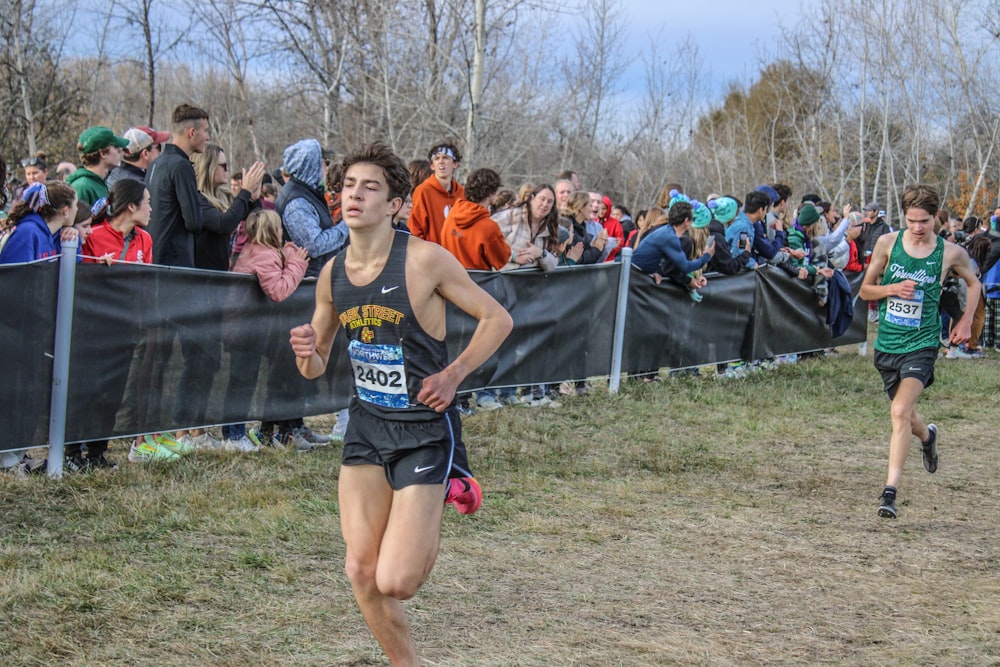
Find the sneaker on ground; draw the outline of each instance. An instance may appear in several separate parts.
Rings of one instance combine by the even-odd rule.
[[[183,444],[189,444],[200,450],[218,450],[222,448],[222,442],[211,435],[207,432],[197,436],[193,436],[187,435],[177,440]],[[185,438],[189,441],[185,443]]]
[[[590,389],[587,385],[583,385],[575,388],[576,396],[588,396],[590,393]]]
[[[540,407],[555,408],[561,407],[559,403],[544,395],[539,397],[532,397],[526,400],[522,401],[522,404],[529,407],[538,408]]]
[[[477,409],[490,411],[499,409],[503,407],[500,402],[496,400],[493,396],[486,395],[476,399]]]
[[[266,435],[258,429],[248,429],[246,436],[257,449],[259,450],[267,446],[273,446],[273,437],[269,435]]]
[[[103,454],[98,454],[100,455],[90,457],[89,455],[86,460],[88,467],[92,470],[106,470],[110,471],[118,468],[117,464],[107,460]]]
[[[449,480],[447,493],[445,502],[453,504],[458,512],[464,514],[473,514],[479,509],[482,499],[482,494],[481,489],[477,481],[472,477],[466,477],[464,478],[453,478]]]
[[[127,461],[135,463],[158,461],[169,461],[178,460],[182,457],[173,451],[160,444],[156,439],[151,436],[147,436],[143,439],[133,443],[127,456]]]
[[[938,433],[937,428],[935,424],[928,424],[929,437],[927,441],[922,443],[923,464],[927,473],[935,473],[938,467],[939,456],[936,445]]]
[[[300,452],[312,451],[316,446],[300,436],[294,431],[278,433],[274,436],[275,446],[281,448],[292,448]]]
[[[516,406],[521,405],[525,402],[515,394],[507,394],[499,396],[499,401],[502,406]]]
[[[895,495],[891,495],[883,493],[879,501],[878,513],[879,517],[897,519],[897,511],[895,503]]]
[[[196,447],[191,443],[189,438],[184,442],[180,441],[161,433],[146,435],[144,439],[151,439],[159,446],[167,449],[181,456],[189,455],[195,451]]]
[[[331,437],[322,435],[313,432],[308,426],[304,425],[297,429],[299,436],[311,443],[317,445],[325,445],[330,443]]]
[[[0,468],[0,473],[9,475],[16,479],[27,479],[29,475],[28,469],[23,461],[21,461],[13,465]]]
[[[76,473],[84,473],[90,471],[90,466],[84,457],[77,453],[76,455],[65,457],[63,466],[65,471]]]
[[[27,474],[45,474],[47,471],[47,458],[41,459],[36,459],[31,457],[26,454],[21,460],[19,464]]]
[[[470,416],[474,414],[474,409],[470,406],[459,403],[456,407],[456,409],[461,416]]]
[[[868,310],[868,323],[874,323],[878,322],[878,310]]]
[[[226,438],[223,447],[225,451],[232,452],[257,452],[259,448],[246,436],[241,437],[243,438],[235,439]]]

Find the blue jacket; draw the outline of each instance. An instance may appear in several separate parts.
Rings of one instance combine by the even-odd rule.
[[[5,264],[28,262],[59,255],[61,251],[58,235],[53,235],[40,215],[33,213],[29,213],[18,222],[0,255],[0,263]]]
[[[282,189],[275,203],[288,238],[298,246],[306,249],[311,259],[306,277],[317,276],[323,265],[346,245],[348,238],[348,229],[344,220],[334,225],[323,195],[322,152],[320,145],[315,139],[304,139],[286,148],[283,154],[283,166],[292,177]]]
[[[854,301],[849,283],[844,275],[840,270],[836,270],[833,277],[829,281],[827,324],[831,327],[831,338],[837,338],[845,333],[852,323],[854,314]]]
[[[646,273],[653,273],[660,272],[661,264],[666,264],[665,271],[675,270],[685,275],[701,268],[709,262],[712,256],[705,252],[700,258],[693,260],[688,260],[682,249],[680,241],[673,227],[668,224],[658,228],[644,236],[633,254],[632,264]]]
[[[746,232],[752,248],[755,243],[755,230],[753,225],[745,213],[741,210],[726,229],[725,237],[732,255],[737,256],[744,251],[739,247],[740,235]],[[750,268],[755,268],[756,262],[751,258],[746,265]]]

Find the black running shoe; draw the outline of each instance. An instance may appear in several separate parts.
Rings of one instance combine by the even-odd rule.
[[[90,470],[90,466],[86,459],[81,454],[77,454],[65,457],[63,466],[65,471],[75,473],[85,473]]]
[[[935,424],[928,424],[929,437],[927,442],[922,443],[923,464],[927,473],[933,473],[937,471],[939,458],[936,445],[938,432]]]
[[[86,461],[89,468],[93,470],[114,470],[118,468],[117,464],[107,460],[103,454],[99,454],[99,455],[87,458]]]
[[[880,504],[878,510],[878,514],[880,517],[893,519],[897,518],[897,511],[895,503],[895,494],[889,494],[883,493],[880,499]]]

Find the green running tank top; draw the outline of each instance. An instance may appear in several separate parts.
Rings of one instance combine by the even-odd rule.
[[[886,285],[912,280],[917,283],[914,296],[910,299],[894,296],[883,299],[879,304],[879,329],[875,345],[876,350],[893,354],[903,354],[926,348],[938,347],[941,328],[939,307],[944,250],[944,240],[936,236],[936,246],[928,257],[919,259],[908,256],[903,245],[903,232],[899,232],[890,253],[881,284]]]

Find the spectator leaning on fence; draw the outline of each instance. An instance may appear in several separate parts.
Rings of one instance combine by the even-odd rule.
[[[586,224],[590,209],[590,198],[588,192],[576,191],[570,195],[567,205],[567,211],[572,222],[572,230],[573,238],[569,246],[574,249],[578,244],[582,244],[582,251],[575,264],[594,264],[598,262],[606,242],[606,234],[595,236],[587,229]]]
[[[558,224],[559,214],[555,207],[555,195],[551,185],[543,184],[533,188],[520,205],[496,214],[493,217],[514,254],[514,259],[506,264],[505,269],[526,268],[535,267],[545,271],[550,271],[558,265]]]
[[[7,264],[33,261],[57,256],[61,253],[60,240],[78,239],[78,232],[72,228],[77,208],[77,196],[73,188],[58,181],[50,181],[46,183],[36,183],[26,189],[9,214],[7,223],[15,228],[0,253],[0,263]]]
[[[714,242],[707,244],[704,254],[693,260],[688,260],[681,247],[680,238],[691,227],[693,220],[693,209],[690,201],[680,201],[673,204],[668,214],[668,224],[660,227],[643,236],[634,253],[632,263],[642,271],[659,276],[683,276],[687,279],[679,284],[690,289],[695,290],[703,286],[701,279],[688,278],[688,274],[703,268],[715,254]]]

